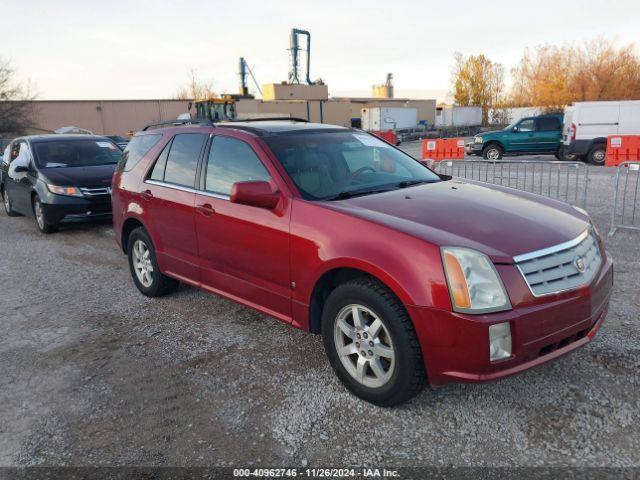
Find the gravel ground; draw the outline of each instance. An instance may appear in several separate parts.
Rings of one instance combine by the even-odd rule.
[[[0,466],[36,465],[307,466],[383,465],[396,466],[450,465],[497,466],[640,466],[640,350],[638,286],[640,282],[639,234],[620,231],[605,241],[616,262],[615,290],[609,315],[595,341],[568,356],[512,378],[485,385],[452,385],[437,390],[427,389],[410,403],[394,409],[380,409],[354,398],[338,383],[326,361],[320,337],[299,331],[232,302],[185,287],[172,296],[150,300],[139,294],[131,282],[125,256],[118,250],[109,225],[70,226],[51,236],[39,235],[32,220],[0,215],[2,291],[0,313]],[[602,233],[606,236],[613,193],[611,170],[592,168],[589,209]],[[416,145],[406,144],[407,151],[416,152]]]

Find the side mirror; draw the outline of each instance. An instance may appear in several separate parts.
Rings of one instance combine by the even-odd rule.
[[[271,210],[275,208],[279,202],[281,196],[279,192],[273,192],[272,188],[270,183],[265,181],[247,181],[245,182],[237,182],[232,185],[230,200],[233,203],[242,204]]]
[[[15,173],[27,173],[30,171],[29,167],[22,165],[18,165],[20,166],[16,166],[14,170]]]
[[[514,126],[512,130],[514,132],[518,132],[518,126]]]

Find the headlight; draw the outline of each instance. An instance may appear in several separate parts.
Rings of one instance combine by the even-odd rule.
[[[483,141],[482,137],[478,136],[474,137],[474,143],[482,144],[483,142]]]
[[[491,261],[486,255],[471,249],[455,247],[444,247],[442,250],[443,262],[452,303],[454,311],[479,314],[507,310],[511,309],[511,305],[503,285]]]
[[[67,186],[61,186],[51,185],[47,184],[47,187],[51,193],[68,196],[72,196],[81,197],[83,196],[79,189],[75,187]]]

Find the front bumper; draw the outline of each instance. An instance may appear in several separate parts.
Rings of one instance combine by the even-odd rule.
[[[483,145],[483,144],[471,142],[465,145],[465,151],[467,155],[482,155]]]
[[[53,203],[43,203],[43,207],[48,220],[53,223],[68,222],[87,221],[111,218],[112,214],[111,197],[96,199],[89,199],[82,197],[68,197],[57,195],[52,195],[53,199]]]
[[[484,315],[470,315],[430,308],[412,306],[408,307],[422,348],[423,356],[430,383],[435,386],[451,383],[491,381],[516,374],[559,357],[580,347],[592,340],[606,316],[613,283],[613,264],[608,254],[599,273],[590,285],[568,292],[550,295],[521,305],[510,311]],[[488,329],[490,325],[509,321],[512,338],[512,357],[492,363],[489,359]]]

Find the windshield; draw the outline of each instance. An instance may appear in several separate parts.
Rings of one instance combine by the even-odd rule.
[[[402,188],[421,183],[430,183],[440,181],[438,176],[415,159],[375,137],[363,132],[334,132],[284,134],[264,138],[267,143],[300,191],[304,198],[312,200],[329,200]]]
[[[92,140],[84,139],[82,140],[55,140],[43,142],[38,142],[34,144],[34,152],[37,163],[40,168],[76,167],[106,165],[117,163],[120,158],[122,151],[112,142],[106,139],[102,140]]]

